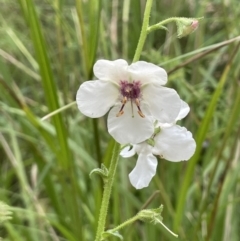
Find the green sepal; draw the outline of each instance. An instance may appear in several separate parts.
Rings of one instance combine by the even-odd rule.
[[[156,127],[154,130],[154,136],[160,133],[161,129],[160,127]]]
[[[141,221],[148,222],[155,224],[162,223],[163,218],[162,218],[161,214],[163,210],[163,206],[162,204],[159,208],[153,209],[147,209],[141,210],[138,214],[138,216]]]
[[[104,181],[108,176],[109,172],[105,165],[103,164],[101,164],[101,168],[96,168],[91,171],[89,175],[91,179],[92,174],[96,174],[100,175],[103,179]]]
[[[102,234],[102,236],[101,240],[104,240],[110,236],[113,236],[118,238],[122,240],[123,240],[123,236],[121,234],[120,235],[118,231],[113,231],[109,230],[105,232]]]
[[[175,237],[178,237],[178,235],[174,233],[163,224],[163,219],[161,215],[161,214],[163,210],[163,206],[162,204],[159,208],[153,209],[145,209],[140,211],[137,215],[139,220],[155,224],[155,225],[158,224],[162,225],[169,233]]]
[[[198,26],[199,20],[203,19],[203,17],[199,18],[190,18],[180,17],[176,19],[177,31],[177,37],[180,38],[184,37],[190,34],[196,30]]]
[[[150,145],[154,147],[155,143],[154,139],[152,138],[148,139],[146,140],[148,141],[146,141],[148,145]]]

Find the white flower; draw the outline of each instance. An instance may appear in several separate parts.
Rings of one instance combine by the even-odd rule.
[[[196,144],[193,138],[191,133],[185,128],[177,125],[173,123],[172,125],[165,125],[158,122],[158,126],[161,128],[159,133],[155,134],[153,139],[154,141],[154,147],[145,142],[133,146],[131,150],[129,146],[128,146],[121,151],[121,156],[126,158],[132,156],[137,153],[138,157],[137,162],[135,167],[129,175],[130,181],[133,186],[137,189],[140,189],[148,186],[151,180],[156,173],[157,163],[157,158],[153,155],[157,155],[165,159],[173,162],[177,162],[187,160],[191,158],[194,153],[196,148]],[[182,108],[178,118],[182,118],[186,116],[189,110],[188,105],[184,102],[182,102]]]
[[[129,175],[129,178],[131,183],[136,189],[140,189],[148,186],[151,180],[156,173],[157,163],[157,159],[152,153],[152,146],[149,145],[145,142],[135,145],[133,145],[132,149],[128,149],[131,148],[128,146],[121,151],[120,155],[125,158],[130,157],[136,154],[137,152],[138,156],[137,162],[135,167]]]
[[[76,98],[79,110],[85,115],[94,118],[100,117],[107,113],[112,106],[108,118],[108,131],[120,144],[129,143],[138,143],[150,138],[154,131],[153,120],[156,119],[163,123],[170,123],[174,121],[178,115],[181,107],[181,102],[179,97],[175,90],[161,86],[167,83],[167,74],[165,70],[153,64],[142,61],[134,63],[129,66],[125,60],[120,59],[115,61],[101,60],[96,62],[93,69],[94,73],[98,80],[88,81],[83,83],[78,90]]]

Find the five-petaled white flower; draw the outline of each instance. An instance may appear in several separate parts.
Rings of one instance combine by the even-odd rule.
[[[167,83],[167,74],[165,70],[153,64],[142,61],[135,62],[129,66],[125,60],[119,59],[114,61],[102,60],[97,61],[94,66],[93,71],[98,80],[88,81],[83,83],[78,90],[76,99],[79,110],[85,115],[94,118],[100,117],[107,113],[111,107],[113,107],[109,112],[107,124],[109,133],[113,136],[116,141],[122,144],[129,143],[140,143],[151,137],[154,131],[153,121],[157,120],[162,123],[172,123],[178,115],[181,107],[181,100],[175,90],[161,86]]]
[[[179,126],[174,123],[171,124],[167,123],[166,124],[158,123],[157,126],[160,127],[160,132],[153,136],[154,146],[149,145],[146,141],[132,146],[132,149],[128,146],[123,149],[120,154],[125,158],[133,156],[137,153],[138,157],[137,162],[135,167],[129,175],[130,181],[133,186],[137,189],[140,189],[148,186],[151,180],[156,173],[157,163],[157,158],[153,155],[157,155],[165,159],[173,162],[177,162],[190,159],[194,153],[196,148],[196,144],[193,138],[191,133],[186,128]],[[185,117],[189,112],[189,108],[187,104],[182,101],[182,107],[176,121],[181,119]]]

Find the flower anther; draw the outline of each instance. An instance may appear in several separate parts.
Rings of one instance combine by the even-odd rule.
[[[122,115],[124,113],[123,109],[128,100],[129,101],[131,102],[131,107],[133,108],[133,103],[135,103],[137,107],[138,111],[138,113],[143,119],[145,116],[142,112],[140,107],[141,89],[141,85],[140,81],[134,81],[131,83],[130,83],[127,81],[120,81],[120,92],[123,98],[121,102],[122,102],[122,106],[121,106],[120,110],[116,116],[118,117]],[[134,117],[133,113],[133,109],[132,111],[132,117]]]

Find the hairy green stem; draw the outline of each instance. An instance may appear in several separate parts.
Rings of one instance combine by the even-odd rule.
[[[148,33],[149,21],[150,13],[152,5],[152,0],[148,0],[146,4],[144,15],[142,27],[138,43],[133,60],[133,62],[139,61],[140,57],[146,38]]]
[[[111,192],[115,174],[119,158],[120,144],[119,145],[116,141],[113,149],[113,153],[109,169],[109,172],[108,177],[104,186],[104,189],[102,201],[99,218],[98,223],[97,233],[96,236],[95,241],[100,241],[102,237],[102,234],[104,231],[106,220],[108,208]]]
[[[140,215],[135,215],[135,216],[129,219],[116,227],[112,229],[108,230],[108,231],[113,233],[127,226],[140,219],[139,216]]]
[[[177,22],[180,18],[181,17],[173,17],[166,19],[160,22],[149,27],[148,28],[147,32],[149,33],[156,30],[163,28],[165,24],[172,22],[175,22],[173,21]]]

